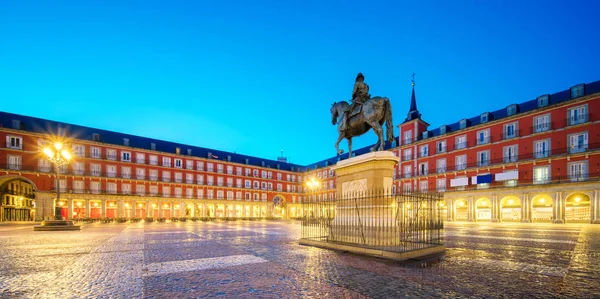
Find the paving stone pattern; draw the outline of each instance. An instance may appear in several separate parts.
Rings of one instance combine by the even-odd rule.
[[[300,230],[299,221],[238,221],[233,222],[142,223],[128,224],[85,224],[79,232],[33,232],[30,227],[4,225],[0,231],[0,298],[330,298],[600,298],[600,226],[583,224],[554,225],[550,224],[486,223],[445,223],[447,252],[443,255],[418,261],[398,262],[299,245]]]

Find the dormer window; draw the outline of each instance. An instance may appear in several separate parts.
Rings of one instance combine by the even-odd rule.
[[[511,104],[513,105],[509,105],[506,109],[507,109],[507,116],[511,116],[516,114],[517,112],[517,105],[515,104]]]
[[[465,119],[461,120],[460,120],[459,124],[459,128],[462,129],[466,128],[467,126],[467,120]]]
[[[487,112],[482,114],[481,113],[480,119],[481,123],[485,123],[488,122],[489,118],[489,113]]]
[[[447,127],[449,126],[445,125],[442,125],[440,128],[440,134],[445,134],[447,131]]]
[[[548,105],[549,103],[549,95],[538,96],[537,101],[538,107],[544,107]]]
[[[422,138],[425,139],[429,137],[429,131],[426,131],[422,133]]]
[[[571,87],[571,98],[574,99],[580,97],[584,95],[584,84],[581,84]]]
[[[156,150],[156,143],[150,143],[150,149],[152,150]]]
[[[125,146],[129,146],[129,139],[127,138],[123,138],[124,147]]]

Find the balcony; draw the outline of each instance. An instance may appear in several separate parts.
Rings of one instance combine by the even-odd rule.
[[[519,137],[519,130],[514,130],[511,132],[504,132],[502,136],[502,140],[506,140],[511,139],[518,137]]]
[[[436,173],[445,173],[447,171],[446,166],[441,166],[437,168],[436,169]]]
[[[174,182],[175,181],[177,183],[182,183],[183,179],[182,181],[182,178],[175,178]]]
[[[22,169],[22,165],[20,164],[14,164],[10,163],[8,164],[7,165],[7,169],[14,170],[20,170]]]
[[[550,150],[547,150],[545,151],[534,152],[533,154],[534,158],[548,158],[551,154]]]
[[[445,146],[441,146],[443,147],[437,147],[436,149],[436,153],[445,153],[447,149],[447,147]]]
[[[107,172],[107,177],[116,177],[116,172]]]
[[[461,143],[456,143],[454,146],[454,150],[458,150],[462,149],[467,148],[468,145],[467,142],[459,142]]]
[[[162,180],[164,182],[170,182],[171,181],[170,177],[163,177]]]
[[[552,129],[552,122],[548,122],[546,123],[542,123],[535,125],[531,127],[531,132],[532,134],[544,132],[548,131]]]
[[[127,178],[127,179],[131,178],[131,174],[129,173],[123,173],[122,176],[122,178]]]
[[[403,178],[411,178],[412,176],[412,174],[410,173],[404,173],[403,176]]]
[[[586,144],[580,144],[576,145],[572,145],[570,148],[569,146],[569,153],[577,153],[584,152],[588,149],[588,145]]]
[[[194,183],[193,179],[186,179],[186,183],[189,184],[193,184]]]
[[[567,125],[568,126],[570,126],[584,123],[588,121],[588,114],[578,114],[580,115],[571,116],[566,119]]]
[[[477,166],[480,167],[486,166],[490,166],[490,160],[481,160],[477,162]]]
[[[428,152],[419,152],[419,158],[429,157],[428,156]]]
[[[479,138],[477,140],[477,145],[488,144],[491,142],[491,138],[488,136],[489,137]]]
[[[158,180],[158,176],[152,175],[150,175],[149,178],[151,181],[157,181]]]
[[[503,163],[514,163],[518,161],[518,157],[516,156],[511,156],[507,157],[504,157],[503,159]]]
[[[405,145],[413,143],[412,142],[412,138],[407,138],[403,140],[403,144]]]

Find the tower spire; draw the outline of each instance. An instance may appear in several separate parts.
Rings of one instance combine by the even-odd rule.
[[[419,112],[417,108],[415,90],[415,83],[414,78],[416,74],[413,71],[411,83],[412,87],[412,92],[410,106],[409,110],[408,115],[405,121],[410,121],[415,119],[420,118],[421,114]]]

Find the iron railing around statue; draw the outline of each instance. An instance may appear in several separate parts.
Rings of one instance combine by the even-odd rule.
[[[301,225],[301,238],[305,240],[339,244],[394,252],[406,252],[440,246],[444,244],[443,225],[441,211],[441,204],[443,200],[443,195],[439,193],[408,193],[396,194],[382,190],[371,190],[363,192],[350,193],[334,198],[326,198],[321,195],[307,193],[303,200],[302,207],[303,219]]]

